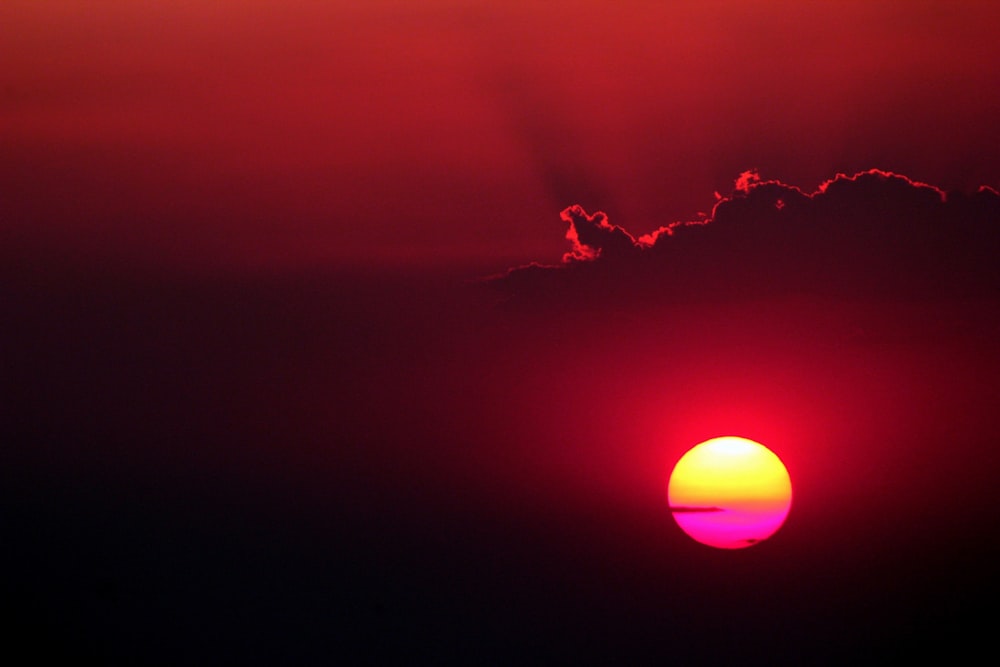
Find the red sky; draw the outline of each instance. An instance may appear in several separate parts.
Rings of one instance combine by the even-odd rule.
[[[0,11],[0,174],[5,184],[3,225],[8,251],[16,256],[88,263],[106,258],[189,267],[487,263],[559,258],[564,249],[559,211],[574,203],[603,210],[638,235],[671,221],[696,218],[747,169],[809,189],[835,173],[879,167],[947,188],[1000,185],[1000,94],[995,86],[1000,10],[993,2],[617,2],[306,2],[302,0],[235,2],[39,2],[7,0]]]
[[[901,647],[942,648],[940,663],[971,663],[990,640],[980,610],[997,600],[1000,332],[1000,122],[1000,2],[766,2],[355,0],[0,0],[0,524],[6,528],[0,566],[1,609],[24,650],[99,664],[327,664],[341,656],[363,663],[779,664],[898,662]],[[785,529],[736,560],[689,541],[668,515],[666,477],[679,456],[697,442],[731,433],[769,445],[788,465],[796,498]],[[631,239],[714,209],[711,224],[677,227],[650,247]],[[571,222],[583,261],[560,262]],[[522,265],[494,281],[452,280],[485,275]]]

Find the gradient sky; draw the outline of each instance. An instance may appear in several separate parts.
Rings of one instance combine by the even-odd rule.
[[[810,190],[835,173],[879,167],[950,189],[1000,184],[1000,99],[993,66],[1000,61],[1000,10],[994,2],[592,2],[338,2],[273,1],[169,2],[123,0],[38,2],[10,0],[0,8],[0,153],[5,251],[17,257],[86,264],[111,258],[131,263],[206,268],[482,263],[558,258],[563,250],[558,212],[574,203],[604,211],[639,235],[674,220],[694,219],[747,168]]]
[[[1000,466],[1000,269],[1000,87],[1000,2],[552,1],[0,0],[0,526],[0,607],[16,645],[54,664],[226,664],[433,663],[809,664],[895,661],[910,646],[947,663],[973,662],[992,639],[976,625],[1000,594],[997,477]],[[695,442],[737,434],[765,443],[786,463],[796,494],[786,525],[772,538],[735,557],[690,541],[670,518],[666,486],[670,469]],[[650,246],[635,239],[676,221],[698,221],[711,212],[710,224],[677,227]]]

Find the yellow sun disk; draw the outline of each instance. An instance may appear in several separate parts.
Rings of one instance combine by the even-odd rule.
[[[672,492],[687,502],[701,502],[705,501],[766,499],[783,498],[790,492],[790,483],[787,473],[779,460],[772,454],[768,457],[756,451],[738,455],[718,454],[713,447],[694,452],[677,464],[673,478]]]
[[[780,528],[790,508],[791,498],[791,484],[786,468],[776,455],[759,443],[742,438],[729,436],[706,441],[688,451],[675,466],[670,478],[668,497],[675,519],[683,530],[698,541],[722,548],[742,548],[769,537]]]

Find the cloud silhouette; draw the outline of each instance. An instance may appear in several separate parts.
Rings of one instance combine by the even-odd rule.
[[[704,507],[698,506],[670,506],[669,510],[673,513],[690,513],[721,512],[726,511],[725,509],[713,506]]]
[[[730,196],[719,196],[710,214],[699,220],[666,224],[650,234],[637,237],[610,221],[603,211],[590,214],[577,204],[560,213],[569,226],[566,236],[572,247],[556,266],[534,265],[512,269],[498,281],[511,295],[592,296],[602,294],[648,296],[651,291],[665,298],[732,298],[788,294],[818,294],[855,298],[997,295],[1000,288],[1000,192],[985,186],[972,193],[949,192],[895,173],[874,169],[852,175],[838,174],[811,192],[774,180],[762,180],[755,171],[741,173]]]

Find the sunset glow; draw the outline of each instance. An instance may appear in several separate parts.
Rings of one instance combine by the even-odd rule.
[[[791,484],[787,470],[779,458],[764,446],[749,439],[729,436],[711,439],[689,450],[677,463],[670,477],[668,494],[669,504],[674,518],[685,533],[701,543],[718,548],[735,549],[748,547],[772,536],[783,524],[791,506]]]
[[[2,519],[6,654],[34,656],[39,664],[207,665],[496,664],[721,665],[892,664],[913,653],[947,664],[975,664],[995,649],[983,615],[1000,596],[1000,109],[1000,1],[550,0],[0,0],[0,515]]]

